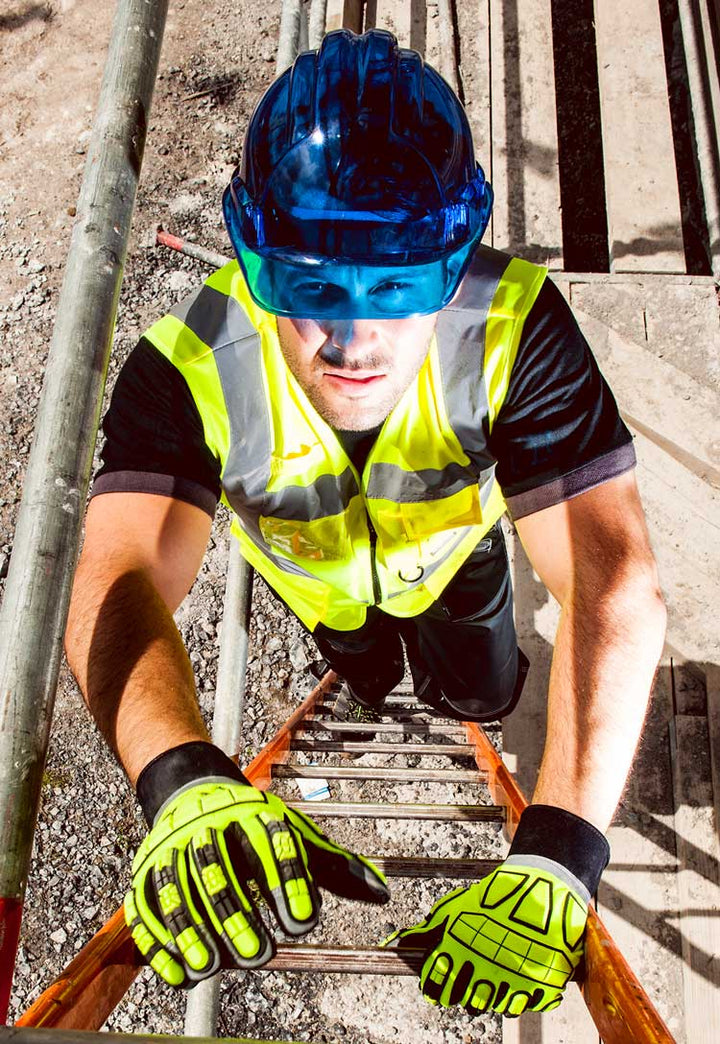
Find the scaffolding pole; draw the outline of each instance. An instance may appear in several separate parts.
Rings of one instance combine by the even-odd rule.
[[[246,687],[246,678],[253,570],[241,556],[239,542],[231,536],[223,612],[219,659],[212,728],[212,742],[230,756],[240,753],[241,733]],[[189,1037],[215,1037],[219,1010],[220,973],[209,979],[200,982],[187,994],[184,1033]]]
[[[6,1020],[25,892],[68,609],[122,275],[167,11],[167,0],[118,0],[95,122],[91,138],[49,354],[0,619],[0,1023]]]

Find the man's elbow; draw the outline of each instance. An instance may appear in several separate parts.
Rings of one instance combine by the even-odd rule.
[[[603,599],[614,614],[620,614],[626,627],[643,633],[644,638],[661,647],[664,640],[667,621],[667,611],[659,580],[657,568],[653,555],[649,554],[640,558],[630,558],[618,564],[604,580]]]

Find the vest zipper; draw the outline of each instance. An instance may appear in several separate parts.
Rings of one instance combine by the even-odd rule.
[[[379,605],[382,600],[382,594],[379,579],[376,568],[376,551],[377,535],[369,515],[366,509],[367,523],[369,532],[370,550],[370,559],[373,590],[374,605]]]

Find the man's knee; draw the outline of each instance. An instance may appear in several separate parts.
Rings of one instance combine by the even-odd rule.
[[[455,685],[443,687],[430,677],[425,689],[425,702],[442,709],[452,717],[458,720],[485,722],[505,717],[514,710],[520,698],[529,668],[529,662],[523,651],[516,647],[514,654],[502,670],[495,673],[493,677],[478,677],[472,686]]]

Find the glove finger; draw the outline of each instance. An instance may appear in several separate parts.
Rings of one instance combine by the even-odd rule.
[[[420,976],[420,988],[425,998],[435,1003],[440,1003],[447,1007],[447,1000],[454,977],[454,970],[452,957],[446,952],[433,949],[424,964]]]
[[[185,850],[170,848],[159,853],[152,868],[152,880],[162,919],[187,967],[189,978],[196,981],[206,978],[216,973],[220,967],[220,953],[193,898],[189,877]]]
[[[251,821],[235,825],[235,835],[246,858],[254,871],[259,886],[285,932],[294,936],[305,934],[318,924],[320,906],[319,897],[308,867],[301,839],[286,822],[269,812],[262,812]]]
[[[466,1011],[471,1015],[476,1015],[483,1014],[489,1010],[495,991],[495,985],[490,981],[481,979],[474,982],[469,990],[469,994],[463,1005]]]
[[[471,960],[461,961],[455,959],[452,972],[448,977],[440,1001],[443,1006],[450,1007],[463,1003],[471,991],[475,975],[475,966]]]
[[[364,857],[336,844],[308,817],[294,809],[288,808],[284,816],[300,836],[305,847],[311,872],[317,886],[325,888],[335,894],[345,898],[383,904],[389,901],[390,894],[385,877],[371,861]]]
[[[171,944],[171,935],[155,918],[145,918],[139,914],[134,892],[130,891],[126,895],[124,903],[124,914],[126,925],[130,930],[133,941],[144,958],[157,974],[170,986],[181,987],[186,984],[187,978],[184,967],[171,954],[163,943]]]
[[[241,883],[235,868],[246,870],[246,864],[241,854],[233,860],[229,854],[225,834],[206,827],[193,837],[191,851],[191,873],[213,927],[236,965],[243,968],[256,968],[266,963],[275,953],[274,941],[267,930],[257,909]]]
[[[518,1017],[531,1007],[534,996],[538,991],[531,992],[520,990],[516,990],[509,995],[504,1012],[505,1018],[511,1018]]]

